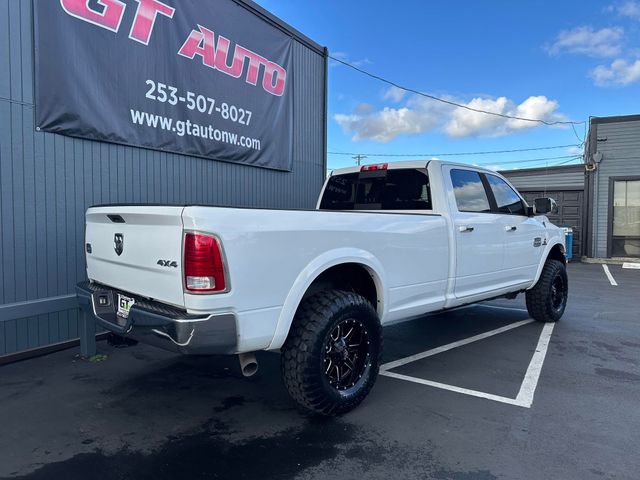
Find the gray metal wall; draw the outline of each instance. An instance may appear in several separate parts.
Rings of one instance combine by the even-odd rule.
[[[585,180],[584,165],[577,165],[575,166],[567,166],[516,170],[499,172],[503,175],[519,190],[526,191],[553,190],[576,189],[584,189]]]
[[[78,315],[74,307],[73,286],[85,276],[83,252],[84,212],[89,205],[105,203],[188,203],[289,208],[313,208],[326,173],[325,146],[325,88],[326,66],[324,53],[297,39],[294,45],[295,130],[293,172],[286,173],[153,151],[93,142],[36,132],[34,128],[32,14],[30,0],[0,0],[0,356],[78,337]]]
[[[640,118],[635,117],[620,118],[620,121],[610,121],[614,118],[593,119],[591,126],[591,147],[590,154],[602,153],[603,157],[593,176],[591,201],[593,202],[591,235],[592,239],[592,254],[597,257],[607,257],[607,238],[609,227],[609,178],[619,176],[640,176]],[[634,118],[633,122],[628,120]]]

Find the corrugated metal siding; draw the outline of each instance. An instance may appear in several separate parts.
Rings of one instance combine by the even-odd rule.
[[[507,171],[499,172],[503,175],[518,189],[527,190],[555,190],[568,187],[577,188],[584,188],[584,183],[585,179],[584,172],[584,167],[580,166],[570,169],[555,169],[552,167],[545,171],[540,171],[533,174],[526,174],[516,171]]]
[[[596,257],[607,257],[607,236],[609,228],[608,219],[609,193],[609,177],[640,175],[640,121],[626,121],[618,123],[603,123],[597,125],[597,152],[603,153],[603,158],[598,167],[595,191],[593,202],[593,242]]]
[[[288,173],[122,146],[111,145],[37,132],[34,128],[32,19],[31,2],[24,0],[0,0],[0,306],[73,293],[75,284],[84,278],[83,238],[85,209],[92,204],[111,203],[188,203],[287,208],[313,208],[325,175],[324,116],[325,59],[296,40],[294,44],[294,171]],[[0,323],[0,355],[78,337],[78,316],[75,310]]]

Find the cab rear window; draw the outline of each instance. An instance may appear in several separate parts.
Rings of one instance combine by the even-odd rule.
[[[324,192],[320,208],[326,210],[431,210],[432,208],[429,180],[426,170],[418,169],[393,169],[380,171],[362,172],[332,176],[329,180]]]

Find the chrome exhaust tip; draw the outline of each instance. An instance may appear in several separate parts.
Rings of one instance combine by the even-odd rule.
[[[250,377],[256,374],[258,370],[258,363],[254,353],[242,353],[238,355],[238,357],[240,366],[242,374],[246,377]]]

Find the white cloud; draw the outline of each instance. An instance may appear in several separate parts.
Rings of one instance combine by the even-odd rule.
[[[383,100],[389,100],[395,103],[400,103],[405,97],[407,91],[397,87],[393,86],[383,93]]]
[[[631,18],[636,20],[640,20],[640,2],[634,1],[627,1],[616,5],[612,5],[608,7],[607,11],[614,11],[623,16]]]
[[[370,113],[374,111],[375,107],[371,104],[367,103],[361,103],[356,107],[355,112],[357,114],[361,115],[365,115]]]
[[[550,100],[545,96],[530,96],[523,102],[515,107],[512,113],[508,114],[521,118],[532,119],[539,119],[547,121],[558,121],[567,120],[564,116],[556,113],[558,106],[558,102],[554,100]],[[533,123],[523,120],[510,119],[507,123],[508,128],[515,130],[531,128]]]
[[[457,138],[475,136],[481,132],[486,132],[497,131],[498,128],[505,123],[505,119],[497,116],[479,113],[460,108],[456,108],[452,113],[451,118],[447,123],[444,129],[449,136]],[[507,106],[509,102],[506,97],[500,97],[496,99],[491,99],[475,98],[466,104],[469,107],[507,115]]]
[[[500,165],[484,165],[483,168],[494,171],[496,171],[496,172],[504,170]]]
[[[382,143],[387,143],[400,135],[407,134],[417,134],[426,132],[436,127],[438,121],[434,116],[405,107],[397,109],[387,107],[382,110],[366,115],[355,113],[350,115],[338,114],[334,118],[344,131],[353,134],[353,141],[359,141],[367,139]]]
[[[386,143],[401,135],[415,135],[438,129],[443,131],[446,135],[456,138],[484,136],[493,137],[507,135],[514,132],[539,126],[539,123],[505,118],[471,111],[461,108],[455,108],[418,96],[413,96],[400,108],[385,107],[381,110],[365,112],[359,107],[353,114],[339,114],[333,117],[346,133],[352,134],[353,141],[370,140],[382,143]],[[449,96],[447,99],[474,108],[512,116],[539,119],[548,121],[565,120],[564,116],[557,113],[558,103],[543,96],[531,96],[518,105],[505,97],[493,98],[474,98],[468,104]]]
[[[405,106],[396,108],[386,107],[381,110],[365,112],[358,106],[351,115],[338,114],[333,117],[344,131],[352,135],[353,141],[372,140],[381,143],[387,143],[401,135],[414,135],[424,133],[441,126],[442,119],[450,109],[442,104],[427,100],[421,97],[412,97],[405,102]]]
[[[351,60],[348,54],[344,52],[334,52],[330,55],[338,60],[348,63],[357,67],[361,67],[367,65],[374,63],[367,58],[356,60]],[[343,66],[343,64],[336,60],[330,59],[329,64],[330,67],[336,67]]]
[[[597,57],[613,57],[619,55],[622,49],[622,44],[624,36],[624,29],[621,27],[609,27],[596,30],[590,26],[582,26],[563,31],[558,34],[554,43],[546,48],[550,55],[558,55],[564,53],[582,54]]]
[[[504,136],[520,130],[534,128],[541,125],[539,123],[484,114],[460,108],[453,110],[450,121],[445,125],[445,132],[450,136],[455,138],[478,136]],[[476,98],[466,104],[466,106],[476,109],[488,111],[510,116],[548,121],[561,121],[567,119],[562,115],[557,113],[558,103],[543,96],[530,96],[520,104],[516,104],[505,97],[500,97],[496,99]]]
[[[613,59],[610,64],[601,64],[592,69],[589,74],[595,85],[602,87],[610,87],[614,86],[623,87],[640,81],[640,49],[634,49],[624,45],[625,33],[623,27],[610,27],[597,30],[590,26],[581,26],[573,29],[560,32],[553,44],[546,47],[549,54],[554,55],[565,53],[583,54],[595,57],[609,57]],[[604,7],[604,12],[640,21],[640,0],[622,0]]]
[[[567,149],[567,153],[571,155],[582,155],[584,154],[584,150],[582,147],[576,146],[572,146],[568,148]]]
[[[640,80],[640,60],[630,62],[623,59],[615,59],[609,66],[603,65],[597,66],[590,74],[593,79],[595,84],[602,87],[611,86],[627,86]]]

